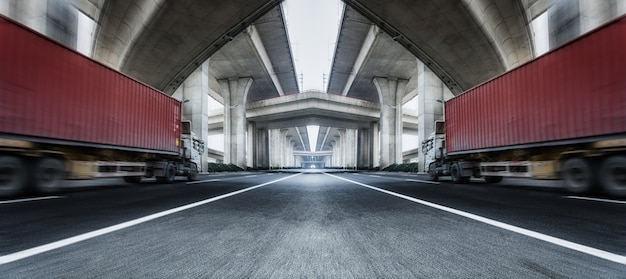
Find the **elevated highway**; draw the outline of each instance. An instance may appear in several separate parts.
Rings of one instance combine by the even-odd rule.
[[[587,1],[505,1],[435,0],[401,1],[344,0],[345,5],[326,93],[379,104],[378,117],[364,109],[369,116],[362,118],[320,110],[319,101],[301,101],[301,105],[311,105],[296,116],[287,110],[284,116],[278,116],[266,109],[267,118],[278,117],[281,129],[287,129],[285,135],[297,139],[290,148],[296,151],[312,150],[303,124],[321,125],[318,142],[340,137],[343,130],[358,118],[359,134],[352,140],[369,145],[367,160],[356,160],[368,166],[382,166],[402,161],[401,138],[402,133],[416,133],[423,139],[432,131],[432,123],[443,116],[440,102],[535,57],[532,20],[547,11],[550,18],[549,36],[551,48],[624,13],[626,6],[617,1],[607,1],[600,4]],[[64,1],[48,1],[46,5],[30,5],[28,1],[7,1],[0,4],[0,12],[18,20],[72,47],[77,47],[79,21],[75,15],[77,10],[95,23],[90,35],[91,51],[87,54],[105,64],[182,100],[191,100],[184,107],[184,117],[193,121],[195,134],[207,137],[210,129],[221,129],[225,135],[224,160],[235,164],[253,166],[259,162],[248,158],[265,156],[245,148],[247,131],[252,131],[246,118],[253,115],[257,124],[264,126],[260,110],[245,111],[250,104],[300,94],[281,0],[246,0],[224,1],[173,0],[137,1],[102,0],[68,0]],[[223,119],[219,121],[205,109],[208,95],[224,105]],[[418,100],[417,114],[404,112],[401,106],[417,96]],[[319,145],[319,150],[330,151],[331,145]],[[376,123],[366,128],[365,122]],[[380,139],[375,139],[373,134],[381,134]]]

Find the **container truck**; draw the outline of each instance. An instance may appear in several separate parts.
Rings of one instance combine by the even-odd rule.
[[[198,172],[199,154],[203,152],[203,141],[198,139],[190,130],[190,122],[181,121],[181,102],[161,92],[74,51],[10,19],[0,15],[0,127],[0,196],[10,196],[29,190],[47,193],[53,192],[61,188],[63,179],[84,179],[104,177],[121,177],[128,182],[138,182],[144,177],[155,177],[158,182],[171,183],[178,174],[193,180]]]
[[[488,182],[499,182],[505,177],[523,177],[543,179],[563,179],[565,187],[574,194],[598,190],[614,196],[626,196],[626,16],[613,21],[579,37],[552,51],[469,90],[445,102],[444,109],[444,122],[436,123],[435,133],[422,142],[422,150],[426,155],[427,172],[434,181],[443,176],[450,176],[454,183],[468,182],[471,177],[483,177]]]

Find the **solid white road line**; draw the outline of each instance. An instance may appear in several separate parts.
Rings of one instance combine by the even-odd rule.
[[[424,180],[408,179],[406,179],[406,181],[415,182],[431,184],[435,184],[437,185],[441,183],[439,182],[430,181]]]
[[[211,180],[207,180],[197,181],[188,182],[185,184],[195,184],[209,182],[221,181],[221,179],[209,179]]]
[[[626,204],[626,201],[613,200],[607,199],[593,198],[589,197],[571,196],[565,196],[565,198],[574,199],[587,200],[592,201],[603,202],[621,204]]]
[[[24,202],[35,201],[52,199],[64,198],[61,196],[49,196],[45,197],[29,198],[24,199],[10,200],[4,201],[0,201],[0,204],[7,204]]]
[[[441,210],[468,218],[497,227],[524,235],[577,251],[604,259],[621,264],[626,265],[626,256],[620,255],[561,239],[508,224],[490,219],[477,215],[448,207],[422,200],[400,194],[344,178],[329,174],[325,174],[360,186],[404,199]]]
[[[9,263],[63,247],[103,235],[156,219],[162,217],[186,210],[196,207],[219,200],[239,194],[265,186],[300,175],[300,173],[254,186],[226,194],[201,201],[182,206],[136,219],[108,227],[79,235],[29,249],[14,253],[2,256],[0,256],[0,265]]]

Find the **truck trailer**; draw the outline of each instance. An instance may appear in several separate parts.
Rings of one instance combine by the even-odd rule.
[[[444,103],[444,122],[435,123],[435,133],[422,142],[422,151],[427,155],[425,165],[432,180],[436,180],[442,176],[450,176],[454,183],[468,182],[471,177],[482,178],[491,183],[499,182],[505,177],[522,177],[542,179],[563,179],[565,187],[572,193],[583,193],[599,190],[614,196],[626,197],[626,16],[622,16],[535,59],[458,95]]]
[[[158,182],[172,183],[177,175],[194,179],[198,171],[199,159],[204,147],[203,142],[190,132],[190,123],[181,119],[181,102],[153,88],[83,55],[0,14],[0,134],[0,196],[11,196],[28,190],[46,193],[54,192],[61,188],[63,179],[87,179],[103,177],[121,177],[128,182],[140,182],[143,177],[155,177]]]

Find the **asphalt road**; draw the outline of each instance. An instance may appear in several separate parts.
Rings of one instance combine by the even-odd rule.
[[[496,186],[477,181],[464,185],[455,185],[445,181],[433,183],[418,175],[377,173],[259,173],[204,175],[191,184],[181,180],[169,186],[150,181],[137,185],[128,185],[116,180],[98,182],[112,187],[77,187],[53,197],[0,201],[0,278],[626,278],[626,202],[603,197],[575,197],[550,188],[536,188],[536,182],[512,180]]]

